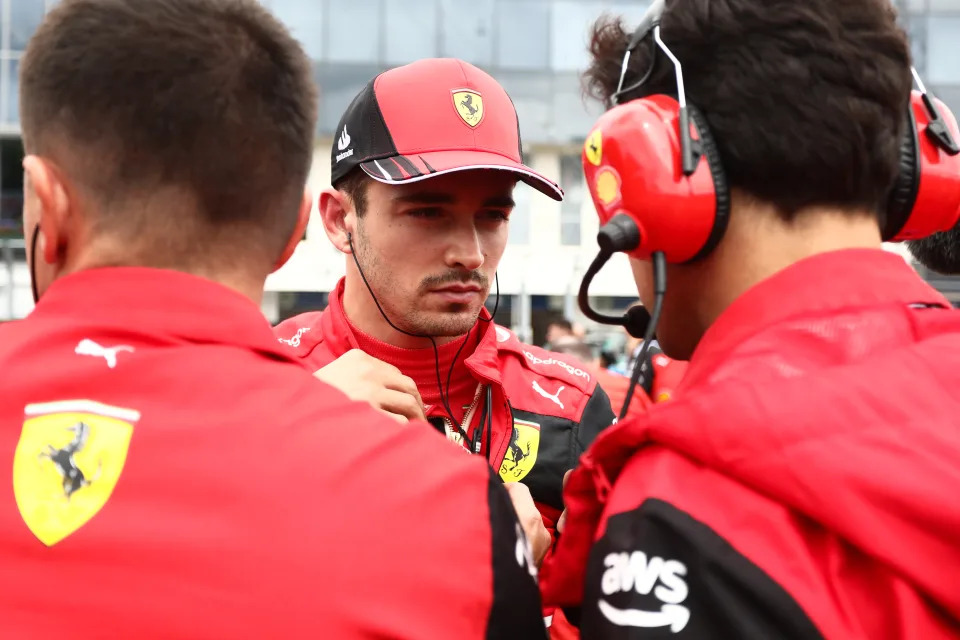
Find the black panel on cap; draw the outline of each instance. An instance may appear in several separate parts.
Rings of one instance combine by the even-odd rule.
[[[331,153],[331,181],[334,185],[362,162],[398,155],[396,148],[379,107],[374,89],[376,78],[368,83],[361,92],[357,95],[343,114],[336,130]]]

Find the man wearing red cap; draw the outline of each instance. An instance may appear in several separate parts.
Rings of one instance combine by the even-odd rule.
[[[427,59],[390,70],[373,79],[350,104],[339,124],[332,153],[332,185],[320,195],[319,210],[330,241],[348,256],[346,275],[335,288],[326,311],[303,314],[280,324],[275,335],[312,370],[321,369],[352,350],[360,350],[401,371],[373,403],[390,412],[417,418],[417,400],[422,396],[425,417],[460,448],[485,457],[505,482],[512,491],[530,491],[550,532],[562,511],[562,478],[597,434],[615,420],[608,398],[592,375],[569,358],[521,343],[508,329],[495,325],[484,306],[506,244],[515,184],[519,179],[557,201],[563,197],[559,186],[522,163],[517,115],[509,96],[492,77],[468,63],[454,59]],[[534,548],[540,561],[550,542],[544,534]],[[430,460],[411,460],[411,465],[430,465]],[[343,365],[337,377],[350,371]]]

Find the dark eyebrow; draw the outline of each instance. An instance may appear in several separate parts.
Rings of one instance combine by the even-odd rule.
[[[482,207],[501,208],[515,208],[515,202],[511,196],[497,196],[488,199],[483,203]]]
[[[438,192],[423,192],[404,195],[399,195],[393,198],[395,202],[407,204],[451,204],[455,203],[455,198],[450,194]],[[501,208],[515,208],[515,202],[512,197],[506,195],[490,197],[482,203],[482,207]]]
[[[394,202],[410,204],[452,204],[455,200],[450,194],[435,192],[421,192],[404,195],[399,195],[393,198]]]

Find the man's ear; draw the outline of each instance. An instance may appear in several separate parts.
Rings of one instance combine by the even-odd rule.
[[[291,258],[300,242],[303,238],[309,221],[314,202],[312,193],[309,188],[305,188],[303,196],[298,213],[297,223],[280,257],[277,261],[273,269],[274,272],[280,269]]]
[[[346,254],[352,253],[350,237],[355,231],[356,219],[355,209],[348,195],[333,188],[326,188],[320,194],[318,209],[328,238],[337,249]]]
[[[63,181],[59,172],[49,161],[38,156],[30,155],[23,159],[25,190],[25,198],[31,199],[27,205],[34,208],[33,217],[39,225],[39,236],[37,244],[38,255],[31,258],[50,264],[57,264],[66,245],[70,224],[79,224],[78,220],[71,219],[71,201],[67,187]],[[34,232],[30,229],[25,229],[25,236]]]

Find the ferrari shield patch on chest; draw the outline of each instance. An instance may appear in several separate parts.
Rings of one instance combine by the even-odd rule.
[[[484,106],[481,94],[475,91],[467,89],[453,91],[453,97],[454,105],[460,118],[469,126],[473,128],[477,126],[483,118],[484,114]]]
[[[22,518],[32,533],[48,547],[56,544],[79,529],[101,510],[108,500],[121,475],[136,422],[141,418],[139,412],[85,400],[77,400],[30,405],[26,407],[22,433],[15,452],[13,466],[13,485],[16,502]]]
[[[501,479],[505,482],[516,482],[521,480],[529,474],[536,462],[540,437],[540,424],[515,419],[512,431],[511,439],[499,472]]]

